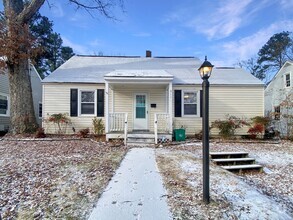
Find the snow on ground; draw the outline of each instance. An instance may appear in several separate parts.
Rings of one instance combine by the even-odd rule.
[[[0,219],[85,219],[89,214],[99,196],[127,151],[126,147],[116,147],[114,148],[102,143],[97,143],[86,140],[58,141],[13,141],[5,140],[0,142]]]
[[[188,143],[157,150],[157,161],[165,183],[168,193],[169,203],[176,219],[283,219],[293,219],[293,188],[292,184],[293,162],[293,145],[289,142],[285,142],[278,144],[267,144],[225,143],[211,143],[210,147],[212,151],[247,151],[250,157],[255,157],[258,163],[264,165],[267,171],[262,173],[249,173],[238,175],[226,171],[211,163],[210,168],[210,188],[211,202],[208,206],[202,203],[202,152],[201,143]]]

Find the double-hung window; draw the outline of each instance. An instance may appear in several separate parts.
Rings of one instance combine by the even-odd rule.
[[[80,114],[83,115],[95,115],[96,109],[96,101],[95,103],[96,97],[96,91],[94,90],[90,91],[80,91]]]
[[[286,73],[288,74],[285,74],[285,87],[290,87],[291,85],[290,73]]]
[[[0,94],[0,115],[3,116],[9,116],[9,99],[8,95],[2,94]]]
[[[183,115],[188,116],[193,116],[198,115],[198,96],[199,92],[197,91],[183,91],[182,93],[183,97],[182,108]]]

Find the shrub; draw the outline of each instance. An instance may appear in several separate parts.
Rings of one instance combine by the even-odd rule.
[[[264,132],[264,125],[257,123],[252,126],[254,127],[249,128],[248,133],[250,134],[250,138],[255,139],[256,137]]]
[[[271,122],[270,118],[269,117],[257,116],[252,118],[251,119],[253,126],[249,128],[248,133],[250,138],[254,139],[259,135],[263,134],[266,128],[268,128],[268,127]]]
[[[93,128],[94,134],[101,135],[103,134],[104,130],[104,126],[103,122],[101,118],[99,120],[97,117],[93,117],[95,118],[91,121],[93,121],[92,125],[93,123]]]
[[[217,120],[213,122],[212,121],[211,128],[215,128],[219,129],[219,134],[222,138],[226,139],[230,138],[235,134],[235,130],[249,124],[243,119],[241,119],[235,116],[231,116],[227,115],[225,120]]]
[[[59,113],[57,114],[52,114],[51,116],[47,117],[49,118],[45,121],[50,122],[57,126],[57,130],[55,126],[56,133],[61,134],[66,133],[66,129],[67,125],[71,122],[69,117],[67,115],[69,114],[65,113]]]
[[[44,128],[38,128],[35,134],[35,138],[45,138],[46,136],[44,130]]]
[[[257,116],[252,118],[251,119],[254,124],[258,124],[263,125],[263,128],[269,127],[267,126],[269,125],[271,121],[269,117]]]
[[[88,136],[89,132],[89,128],[85,128],[87,129],[83,129],[79,130],[78,135],[78,136],[82,138],[86,138]]]

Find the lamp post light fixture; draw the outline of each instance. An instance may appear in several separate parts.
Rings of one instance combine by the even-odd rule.
[[[205,60],[198,70],[200,75],[203,80],[202,86],[203,92],[203,103],[202,110],[203,114],[202,121],[202,128],[203,134],[202,138],[203,146],[203,201],[205,204],[209,204],[210,200],[209,191],[209,82],[208,80],[211,75],[212,70],[213,66],[208,60],[207,62],[207,56],[205,56]]]

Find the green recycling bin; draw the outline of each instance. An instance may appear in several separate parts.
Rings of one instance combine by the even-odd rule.
[[[174,133],[175,141],[185,141],[185,129],[174,129]]]

